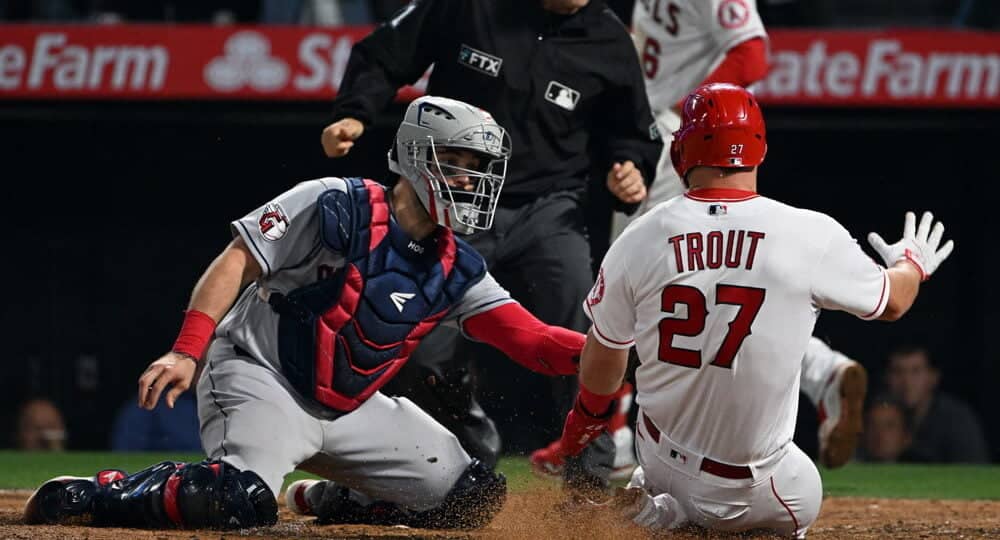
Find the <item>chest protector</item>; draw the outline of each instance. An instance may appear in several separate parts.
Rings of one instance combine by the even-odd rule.
[[[436,327],[467,290],[485,276],[485,260],[468,245],[453,236],[452,230],[439,226],[434,241],[418,243],[409,240],[391,217],[383,186],[369,180],[347,179],[348,191],[328,190],[317,199],[322,246],[344,255],[346,265],[328,277],[290,292],[287,296],[272,293],[269,303],[279,314],[279,355],[284,374],[300,394],[332,410],[347,413],[361,405],[402,367],[421,339]]]

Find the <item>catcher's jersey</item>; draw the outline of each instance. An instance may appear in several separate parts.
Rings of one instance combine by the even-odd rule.
[[[636,372],[637,403],[667,437],[686,449],[730,464],[749,464],[771,455],[792,439],[797,410],[801,364],[820,308],[842,310],[867,320],[881,316],[889,298],[889,281],[885,270],[865,254],[844,227],[826,214],[795,208],[744,190],[696,190],[662,203],[631,224],[609,249],[584,308],[593,323],[592,334],[605,346],[624,349],[635,343],[641,363]]]
[[[632,22],[633,37],[642,62],[647,92],[654,115],[658,116],[682,99],[699,85],[722,61],[729,48],[754,37],[767,37],[754,0],[638,0],[635,5]]]
[[[344,179],[332,177],[303,182],[242,218],[231,223],[232,233],[242,238],[262,269],[262,277],[246,288],[218,326],[215,335],[226,336],[256,359],[281,372],[281,365],[278,354],[278,315],[266,301],[272,293],[285,294],[331,276],[346,264],[343,255],[332,251],[322,243],[317,205],[320,194],[330,189],[348,190]],[[462,319],[513,301],[508,292],[488,273],[467,291],[460,302],[451,309],[444,320],[446,324],[459,327]],[[406,294],[395,293],[383,300],[401,310],[409,298]],[[433,248],[433,236],[420,242],[412,241],[408,248],[419,252]]]

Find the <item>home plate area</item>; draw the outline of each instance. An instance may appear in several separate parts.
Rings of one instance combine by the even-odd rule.
[[[30,492],[19,490],[0,493],[0,538],[25,540],[79,538],[91,540],[201,539],[346,538],[487,538],[566,539],[595,538],[636,539],[653,537],[636,527],[624,524],[609,510],[599,508],[582,512],[570,512],[563,509],[564,495],[556,486],[542,486],[511,494],[503,510],[492,523],[483,529],[472,531],[439,531],[393,527],[337,525],[315,525],[313,519],[293,514],[282,507],[278,524],[272,527],[223,532],[211,531],[173,531],[67,526],[26,526],[21,523],[21,511]],[[913,500],[842,497],[825,498],[819,520],[809,532],[809,539],[962,538],[1000,538],[1000,501]],[[712,532],[692,528],[673,531],[664,537],[682,539],[727,538],[780,538],[766,533],[737,535]]]

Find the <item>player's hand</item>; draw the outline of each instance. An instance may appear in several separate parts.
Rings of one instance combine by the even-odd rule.
[[[198,365],[192,358],[178,353],[170,352],[153,362],[141,376],[139,380],[138,406],[151,411],[156,405],[163,391],[169,386],[171,387],[165,398],[168,406],[172,409],[179,395],[191,387]]]
[[[592,416],[581,406],[579,398],[577,398],[572,409],[567,416],[559,445],[561,458],[579,455],[589,443],[603,433],[607,427],[611,417],[611,413],[617,405],[613,403],[606,415],[599,417]]]
[[[900,241],[890,245],[879,235],[873,232],[869,234],[868,241],[885,262],[887,266],[891,266],[900,261],[905,260],[913,264],[920,272],[922,280],[927,280],[944,260],[950,255],[954,247],[952,239],[940,246],[944,231],[944,225],[939,221],[932,228],[933,216],[930,212],[923,212],[919,225],[915,225],[916,219],[914,212],[905,213],[903,237]]]
[[[323,131],[321,139],[322,144],[325,154],[329,157],[341,157],[347,154],[354,145],[354,141],[362,135],[365,129],[363,124],[359,121],[353,118],[344,118],[326,127]]]
[[[615,163],[608,173],[606,183],[610,192],[623,202],[629,204],[641,202],[647,195],[646,187],[641,172],[636,168],[634,163],[630,160],[623,163]]]
[[[656,531],[665,531],[679,525],[682,520],[677,509],[671,508],[671,504],[676,505],[676,500],[672,501],[669,495],[661,494],[654,497],[640,487],[629,487],[627,488],[616,488],[611,505],[623,518],[649,530]]]

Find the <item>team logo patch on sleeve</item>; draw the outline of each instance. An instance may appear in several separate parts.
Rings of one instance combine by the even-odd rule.
[[[723,28],[732,29],[740,27],[748,22],[750,14],[750,8],[744,0],[725,0],[719,5],[717,16],[720,24]]]
[[[270,203],[265,206],[262,214],[259,220],[259,229],[264,239],[270,241],[277,241],[285,235],[289,226],[287,215],[279,203]]]
[[[587,298],[587,302],[588,306],[594,306],[601,302],[603,298],[605,290],[605,280],[603,270],[601,267],[596,281]]]
[[[503,62],[502,58],[484,52],[464,44],[462,44],[459,53],[458,60],[460,64],[493,77],[498,77]]]
[[[580,98],[580,92],[556,81],[550,81],[546,90],[545,97],[546,100],[566,110],[573,111],[575,108]]]

